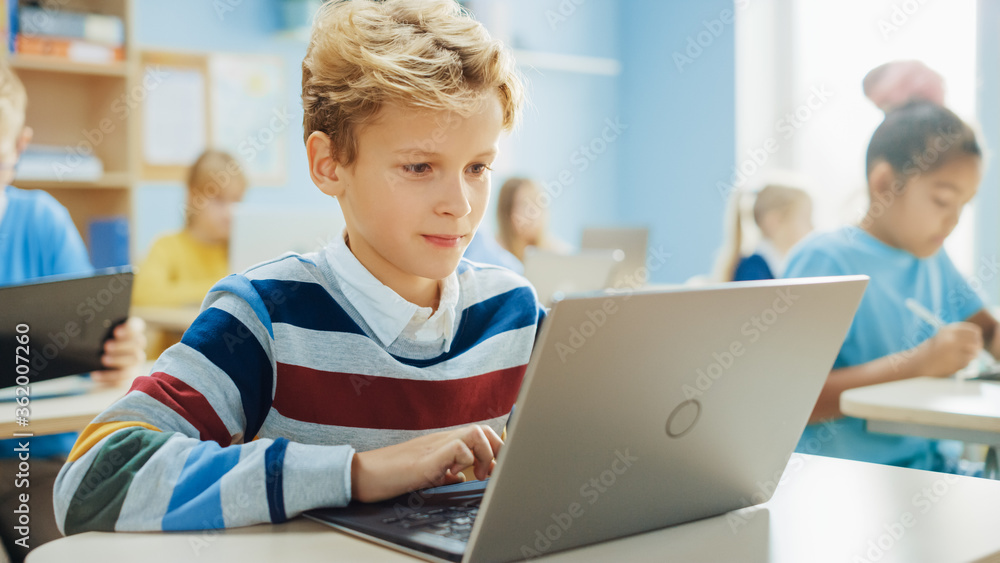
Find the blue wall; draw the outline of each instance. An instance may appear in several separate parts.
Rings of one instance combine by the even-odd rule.
[[[727,25],[695,62],[678,73],[670,53],[684,50],[686,38],[702,31],[702,20],[716,18],[733,3],[726,0],[687,2],[680,0],[586,0],[505,0],[507,7],[502,32],[517,49],[619,60],[623,71],[617,76],[548,69],[522,68],[528,82],[529,102],[521,128],[504,145],[503,166],[495,179],[495,189],[510,174],[527,175],[545,182],[552,197],[550,225],[555,236],[575,246],[585,225],[640,224],[651,227],[653,243],[673,255],[669,263],[653,272],[652,280],[672,283],[709,270],[720,236],[723,202],[715,190],[715,182],[728,176],[735,159],[733,26]],[[275,0],[244,0],[220,17],[213,7],[218,3],[201,0],[136,0],[137,39],[140,47],[149,49],[262,53],[280,56],[285,62],[288,107],[294,116],[287,147],[288,179],[283,187],[251,187],[247,202],[298,205],[329,204],[308,178],[304,148],[300,140],[301,106],[299,99],[300,65],[306,46],[302,40],[279,38],[279,3]],[[155,237],[181,226],[182,186],[143,184],[137,189],[135,251],[142,257]],[[486,225],[494,225],[491,208]]]
[[[250,53],[278,56],[284,61],[287,108],[293,117],[287,132],[287,180],[284,186],[253,186],[246,195],[246,202],[288,205],[335,205],[328,197],[319,192],[308,176],[305,151],[301,138],[302,111],[300,98],[301,64],[306,48],[304,41],[279,37],[280,10],[278,2],[271,0],[247,0],[237,3],[231,11],[217,11],[215,6],[231,3],[200,0],[136,0],[136,39],[141,49],[176,51]],[[136,232],[133,248],[138,257],[144,257],[154,239],[168,231],[179,229],[183,223],[184,187],[178,183],[168,184],[142,184],[137,188],[134,205]]]
[[[735,62],[733,26],[722,24],[718,37],[700,37],[707,45],[696,58],[678,68],[673,56],[676,51],[686,57],[688,37],[698,41],[698,34],[706,31],[702,21],[717,19],[723,10],[733,10],[733,2],[726,0],[705,0],[697,2],[678,0],[647,0],[628,2],[628,8],[622,11],[620,36],[624,70],[620,83],[621,116],[630,127],[620,149],[619,175],[620,219],[625,222],[651,226],[651,247],[660,246],[672,255],[663,268],[652,273],[653,281],[674,283],[711,270],[716,250],[721,243],[725,202],[716,189],[716,182],[730,177],[735,160]]]

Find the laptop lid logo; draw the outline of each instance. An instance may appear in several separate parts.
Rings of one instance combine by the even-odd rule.
[[[701,413],[701,403],[695,399],[690,399],[680,403],[671,413],[668,418],[666,424],[666,434],[672,438],[680,438],[690,432],[698,421]]]

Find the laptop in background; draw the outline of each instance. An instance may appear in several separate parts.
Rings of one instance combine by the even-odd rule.
[[[346,224],[338,206],[325,206],[321,209],[286,206],[271,206],[256,204],[239,204],[234,211],[229,246],[229,270],[234,273],[241,272],[254,265],[277,257],[288,252],[305,253],[316,251],[325,246],[333,237],[341,235]]]
[[[103,269],[87,276],[50,276],[24,284],[0,287],[0,303],[2,307],[2,322],[0,326],[0,357],[5,358],[0,367],[0,387],[22,386],[25,378],[32,383],[104,369],[101,360],[104,342],[111,337],[113,328],[126,321],[129,313],[133,279],[130,267]]]
[[[384,502],[310,511],[305,516],[353,534],[432,561],[503,562],[529,558],[721,514],[770,499],[804,428],[854,316],[868,281],[866,275],[733,283],[707,287],[605,293],[559,300],[544,322],[533,351],[496,466],[488,482],[476,481],[411,493]]]
[[[610,281],[610,287],[619,288],[634,288],[640,285],[636,280],[640,277],[638,273],[646,266],[649,228],[584,228],[581,243],[581,249],[620,249],[624,254]]]
[[[524,261],[524,277],[535,287],[540,303],[549,307],[553,302],[570,295],[595,291],[609,287],[609,283],[616,268],[621,262],[621,253],[613,250],[584,250],[574,254],[565,254],[534,249],[528,249]]]

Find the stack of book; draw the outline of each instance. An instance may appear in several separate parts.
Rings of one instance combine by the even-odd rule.
[[[13,52],[26,55],[46,56],[87,63],[107,63],[124,60],[125,33],[122,18],[115,16],[68,11],[24,4],[19,6],[17,0],[0,0],[0,4],[6,4],[7,13],[6,32],[13,42],[7,48]]]
[[[32,144],[27,146],[21,155],[17,166],[15,178],[22,181],[95,181],[101,178],[104,173],[103,162],[92,154],[85,154],[74,147],[67,147]]]

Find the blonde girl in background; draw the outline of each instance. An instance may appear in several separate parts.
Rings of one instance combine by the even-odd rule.
[[[813,230],[812,213],[812,199],[803,189],[777,184],[769,184],[754,195],[752,210],[754,221],[760,231],[760,239],[753,254],[742,256],[743,234],[743,211],[744,199],[749,196],[742,192],[736,192],[730,205],[729,239],[720,258],[716,276],[718,281],[742,281],[780,278],[784,271],[787,257],[791,248]]]
[[[532,247],[545,251],[565,253],[571,250],[567,244],[552,237],[547,233],[548,213],[547,206],[542,204],[541,189],[537,182],[527,178],[515,177],[507,180],[500,189],[497,206],[498,241],[502,247],[523,263],[527,247]]]

